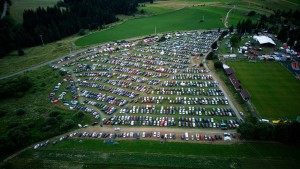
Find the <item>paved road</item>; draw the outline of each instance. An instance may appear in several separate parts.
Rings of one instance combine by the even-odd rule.
[[[8,5],[7,1],[4,1],[4,4],[2,14],[0,20],[1,20],[6,16]]]

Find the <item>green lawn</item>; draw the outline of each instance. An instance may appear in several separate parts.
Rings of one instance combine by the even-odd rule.
[[[143,7],[142,7],[137,8],[140,10],[144,10],[145,14],[157,15],[160,14],[167,13],[172,11],[172,9],[164,8],[166,7],[152,6],[147,5]]]
[[[212,29],[215,28],[224,28],[221,18],[225,17],[226,13],[230,9],[217,7],[207,6],[203,6],[201,7],[190,7],[182,9],[159,15],[149,17],[130,20],[120,25],[118,25],[109,29],[97,32],[86,36],[76,41],[75,44],[80,46],[84,46],[99,43],[129,38],[154,34],[155,30],[155,26],[157,29],[157,33],[164,32],[182,30]],[[200,22],[200,21],[204,15],[204,22]]]
[[[35,10],[36,8],[40,6],[45,8],[45,7],[49,6],[53,6],[59,1],[57,0],[12,0],[12,4],[10,8],[10,14],[14,20],[16,20],[18,23],[22,23],[23,19],[23,14],[24,10],[31,9]]]
[[[59,168],[149,168],[254,168],[297,168],[297,160],[299,160],[298,152],[299,146],[270,143],[251,143],[223,145],[209,144],[198,144],[174,142],[166,142],[162,144],[158,141],[120,141],[119,144],[106,144],[99,140],[90,140],[84,139],[80,141],[79,139],[72,139],[61,142],[54,146],[50,145],[48,147],[37,150],[30,149],[11,160],[6,164],[7,168]]]
[[[45,62],[50,61],[59,57],[61,57],[70,53],[70,49],[73,48],[71,52],[75,52],[75,48],[72,45],[72,41],[74,41],[74,36],[76,39],[76,35],[53,43],[46,44],[43,46],[38,46],[24,49],[25,55],[23,56],[18,56],[18,51],[14,51],[2,58],[0,58],[0,76],[11,74],[20,71],[37,65]],[[81,48],[77,47],[76,50]]]
[[[300,95],[300,84],[280,63],[276,62],[260,62],[256,63],[242,62],[228,62],[229,66],[233,68],[234,72],[239,80],[240,80],[243,87],[249,91],[251,96],[251,100],[255,106],[260,116],[271,119],[286,118],[294,119],[299,115],[300,103],[299,105]]]
[[[27,145],[42,140],[52,137],[65,132],[65,131],[60,130],[60,125],[67,119],[73,120],[75,124],[82,123],[90,123],[93,117],[89,115],[85,115],[81,118],[77,117],[76,114],[78,111],[74,110],[74,111],[62,106],[55,106],[48,100],[48,96],[54,88],[54,87],[58,82],[62,82],[65,77],[60,74],[58,70],[54,70],[48,66],[44,66],[36,70],[25,73],[29,78],[32,83],[32,87],[21,97],[13,97],[0,100],[0,110],[6,113],[0,117],[1,121],[0,126],[0,134],[1,150],[6,149],[2,147],[7,144],[11,138],[10,134],[18,127],[22,127],[23,129],[27,129],[30,136],[28,140],[24,140]],[[46,129],[47,119],[49,118],[49,114],[54,111],[58,111],[60,112],[55,121],[50,125]],[[14,152],[13,147],[20,149],[20,145],[14,146],[12,142],[8,148],[9,152],[5,152],[3,151],[0,155],[0,159],[7,155]],[[16,109],[21,109],[25,110],[25,114],[20,116],[15,113]],[[57,93],[60,94],[67,84],[66,81]],[[1,84],[8,80],[13,78],[9,78],[4,80],[0,80]]]

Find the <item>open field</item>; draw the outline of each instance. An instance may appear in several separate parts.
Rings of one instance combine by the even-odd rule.
[[[50,61],[57,58],[62,57],[65,55],[70,54],[70,50],[71,48],[73,53],[75,49],[75,48],[72,44],[73,40],[79,38],[75,36],[76,37],[71,37],[52,43],[46,44],[43,46],[38,46],[24,49],[25,55],[23,56],[18,56],[18,52],[16,51],[12,52],[6,56],[0,59],[0,76],[2,76],[10,74],[29,68],[45,62]],[[80,47],[76,47],[76,50],[80,49]]]
[[[231,62],[227,62],[229,66],[233,68],[234,72],[244,88],[250,91],[251,99],[257,110],[259,115],[264,118],[274,119],[283,118],[295,119],[299,115],[299,111],[300,106],[298,102],[300,99],[300,93],[299,89],[300,85],[298,81],[279,63],[275,62],[261,62],[257,63],[241,62]]]
[[[297,168],[298,154],[299,146],[291,145],[286,145],[274,143],[255,143],[233,144],[226,145],[204,144],[181,143],[173,142],[166,142],[162,144],[158,141],[121,141],[116,144],[107,144],[102,141],[85,139],[80,141],[80,139],[69,139],[58,143],[56,146],[49,145],[48,147],[36,150],[30,149],[24,152],[6,163],[7,168],[37,168],[41,169],[46,168],[95,168],[99,167],[104,168],[177,168],[252,168]]]
[[[14,20],[15,20],[19,23],[22,23],[23,19],[23,11],[29,9],[30,9],[34,10],[40,6],[45,8],[48,6],[53,6],[59,1],[57,0],[12,0],[12,5],[10,8],[10,14]]]
[[[257,0],[242,0],[242,2],[248,4],[248,6],[254,6],[262,8],[260,9],[264,9],[268,10],[270,9],[277,10],[283,10],[287,11],[291,9],[298,9],[300,4],[300,2],[296,0],[271,0],[267,1]],[[239,3],[240,2],[236,3],[239,4]]]
[[[124,23],[106,30],[100,31],[86,36],[76,41],[75,44],[79,46],[83,46],[111,41],[141,36],[146,36],[155,33],[155,26],[158,33],[172,31],[205,29],[223,28],[222,18],[224,17],[229,9],[225,8],[219,8],[215,11],[216,7],[206,6],[200,7],[191,7],[178,10],[160,15],[137,19],[129,20]],[[206,21],[200,22],[203,15],[205,20]]]

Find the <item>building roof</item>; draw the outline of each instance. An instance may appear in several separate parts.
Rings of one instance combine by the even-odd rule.
[[[276,43],[270,38],[266,36],[253,36],[253,39],[257,40],[261,45],[264,44],[271,44],[276,45]]]
[[[235,74],[234,76],[233,74],[229,76],[229,78],[231,82],[235,88],[236,90],[240,90],[241,89],[241,85],[239,81],[235,76]]]
[[[224,69],[226,74],[226,75],[230,75],[233,74],[233,70],[230,68],[226,68],[228,69]]]
[[[248,91],[246,90],[242,90],[240,93],[242,97],[245,101],[249,99],[250,97],[250,95]]]

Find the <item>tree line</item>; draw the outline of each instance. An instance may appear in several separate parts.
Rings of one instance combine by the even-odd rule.
[[[276,10],[274,13],[269,16],[264,15],[260,15],[260,19],[256,22],[254,22],[250,19],[243,20],[239,21],[236,27],[237,32],[240,36],[246,33],[250,33],[249,34],[253,33],[257,34],[258,32],[265,31],[277,35],[277,37],[281,42],[286,43],[294,49],[298,51],[300,51],[300,10],[291,10],[287,11]],[[249,16],[253,17],[257,15],[255,11],[250,11],[248,15]]]
[[[276,125],[273,125],[269,123],[265,122],[261,122],[257,120],[258,119],[250,115],[246,118],[245,122],[241,124],[237,130],[242,136],[243,138],[257,140],[273,140],[283,142],[297,143],[300,138],[300,123],[297,121],[290,121],[286,122],[282,121],[282,122]]]
[[[39,7],[35,10],[25,10],[23,14],[23,24],[16,24],[9,16],[0,21],[0,58],[12,50],[19,49],[26,47],[30,47],[56,41],[68,36],[78,33],[80,29],[100,29],[105,25],[119,20],[115,15],[122,14],[129,15],[134,13],[137,11],[138,3],[147,2],[153,3],[153,0],[64,0],[59,2],[54,6],[45,8]]]

